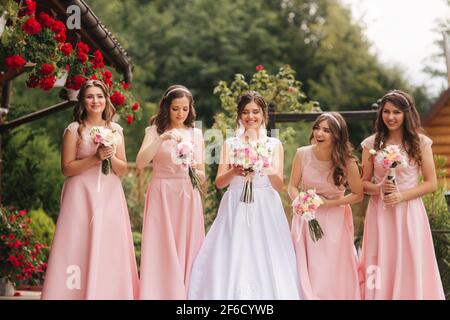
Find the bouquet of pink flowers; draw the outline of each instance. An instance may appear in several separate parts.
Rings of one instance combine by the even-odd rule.
[[[192,166],[194,163],[194,151],[195,147],[194,144],[189,141],[182,141],[177,143],[173,151],[172,155],[172,159],[176,164],[180,164],[188,168],[189,177],[194,188],[197,188],[202,194],[201,184],[200,179],[194,168]]]
[[[116,148],[121,142],[121,137],[120,133],[116,130],[105,127],[93,127],[90,132],[90,136],[95,144],[99,144],[102,146]],[[112,168],[111,159],[109,158],[102,161],[102,173],[106,175],[110,173]]]
[[[263,174],[263,169],[271,167],[273,149],[267,143],[259,140],[257,143],[246,143],[233,146],[231,150],[231,164],[235,166],[239,166],[249,173],[253,173],[261,175]],[[252,174],[246,181],[241,196],[240,201],[247,203],[254,203],[253,189]]]
[[[391,181],[395,184],[395,170],[399,165],[403,167],[407,167],[408,163],[407,158],[398,145],[388,145],[383,149],[378,152],[373,149],[369,151],[375,157],[375,161],[377,161],[384,169],[389,170],[387,174],[387,179]]]
[[[315,213],[318,208],[323,202],[321,198],[317,195],[315,190],[309,189],[305,192],[300,192],[297,196],[292,203],[293,211],[294,214],[299,215],[303,218],[308,221],[309,230],[311,239],[315,242],[323,237],[323,231],[315,217]]]

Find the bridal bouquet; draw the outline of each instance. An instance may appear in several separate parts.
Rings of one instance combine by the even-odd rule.
[[[194,144],[189,141],[182,141],[177,143],[172,153],[172,159],[176,164],[180,164],[188,168],[189,177],[194,188],[196,188],[201,192],[202,192],[200,179],[194,168],[192,166],[194,162],[194,151],[195,147]]]
[[[99,144],[102,146],[116,148],[121,142],[121,137],[120,133],[116,130],[105,127],[93,127],[90,132],[90,136],[95,144]],[[112,168],[111,159],[109,158],[102,161],[101,172],[106,175],[110,173]]]
[[[292,203],[293,211],[294,214],[302,216],[308,223],[311,239],[315,242],[323,237],[323,232],[318,222],[315,217],[315,213],[318,208],[323,202],[321,198],[316,194],[315,190],[309,189],[305,192],[300,192],[297,196]]]
[[[271,166],[273,150],[266,141],[259,141],[255,143],[251,143],[239,144],[232,147],[231,152],[231,164],[235,166],[241,166],[246,172],[261,175],[263,174],[263,169],[268,168]],[[252,174],[246,181],[241,196],[240,201],[246,203],[254,203]]]
[[[369,153],[375,156],[375,161],[379,163],[384,169],[388,170],[387,179],[391,181],[395,184],[395,171],[398,166],[407,167],[408,163],[407,157],[402,152],[398,145],[390,145],[377,152],[373,149],[370,150]]]

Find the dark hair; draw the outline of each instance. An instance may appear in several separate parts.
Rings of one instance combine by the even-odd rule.
[[[239,120],[243,112],[246,105],[252,102],[254,102],[261,108],[263,115],[264,122],[267,123],[268,121],[268,109],[266,101],[264,99],[258,92],[254,91],[248,91],[241,95],[241,96],[238,102],[237,109],[237,117],[236,121],[238,125],[239,124]]]
[[[333,149],[331,155],[331,159],[334,167],[333,172],[333,181],[336,186],[347,186],[347,175],[346,171],[347,163],[351,160],[358,162],[357,158],[353,154],[353,147],[349,140],[348,128],[345,120],[338,112],[326,112],[317,117],[312,127],[313,129],[309,138],[311,143],[313,141],[314,137],[313,131],[320,123],[326,120],[333,138]]]
[[[423,132],[420,123],[420,117],[418,113],[413,100],[410,95],[400,90],[392,90],[385,94],[381,99],[374,127],[375,131],[375,135],[374,146],[375,150],[379,150],[385,147],[386,140],[389,138],[389,130],[385,124],[382,117],[384,108],[387,102],[391,103],[398,109],[404,113],[404,121],[402,125],[403,129],[403,145],[410,159],[414,159],[417,164],[421,166],[421,156],[419,132]]]
[[[102,114],[102,119],[106,121],[106,126],[109,127],[113,117],[116,112],[114,107],[110,99],[110,92],[108,88],[102,81],[98,80],[89,80],[83,83],[78,94],[78,100],[74,108],[73,112],[73,116],[74,120],[80,124],[77,131],[80,138],[82,129],[86,126],[85,121],[87,117],[86,109],[84,103],[85,96],[87,89],[93,87],[97,87],[101,89],[105,97],[105,108]]]
[[[164,133],[170,126],[170,107],[173,100],[179,98],[186,97],[189,101],[189,112],[187,117],[185,121],[184,120],[184,125],[188,127],[194,127],[194,123],[196,116],[193,97],[191,93],[185,86],[179,85],[171,85],[165,92],[162,98],[159,103],[159,112],[149,120],[151,125],[155,124],[157,128],[157,132],[160,134]]]

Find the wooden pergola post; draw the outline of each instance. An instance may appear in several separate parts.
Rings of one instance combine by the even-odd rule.
[[[3,83],[2,90],[0,108],[1,106],[0,113],[0,126],[3,122],[3,115],[7,113],[9,109],[10,104],[10,100],[11,86],[12,85],[11,81],[7,81]],[[0,133],[0,206],[2,203],[2,189],[1,185],[2,165],[3,160],[2,159],[2,136]]]

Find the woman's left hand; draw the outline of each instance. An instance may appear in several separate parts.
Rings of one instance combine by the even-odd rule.
[[[394,205],[403,201],[404,199],[403,194],[400,192],[394,192],[387,195],[385,195],[383,200],[386,205]]]
[[[318,194],[322,201],[323,203],[319,206],[326,207],[329,202],[329,200],[323,196]]]

